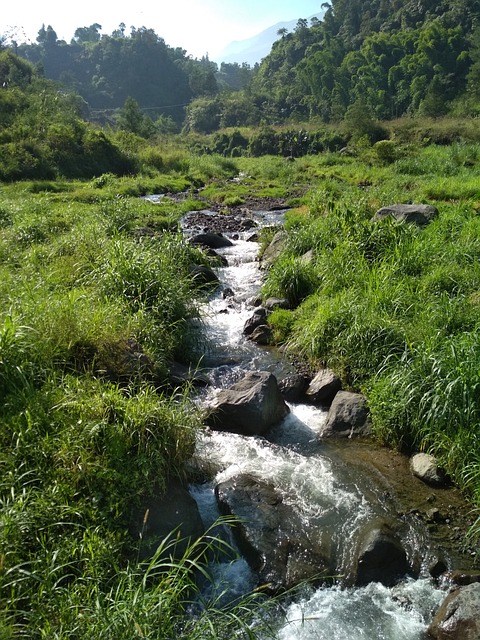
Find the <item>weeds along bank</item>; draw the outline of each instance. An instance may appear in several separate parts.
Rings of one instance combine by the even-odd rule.
[[[183,593],[191,583],[191,567],[200,550],[192,551],[192,559],[179,564],[160,577],[158,562],[140,572],[137,561],[141,540],[129,533],[133,511],[145,496],[162,491],[169,478],[183,475],[184,464],[191,454],[199,418],[186,399],[173,394],[167,371],[171,360],[196,348],[188,320],[195,317],[199,294],[190,276],[190,264],[207,258],[187,244],[174,229],[184,204],[156,207],[136,198],[120,197],[96,184],[45,184],[43,193],[40,184],[21,183],[0,188],[0,400],[1,404],[0,545],[0,637],[77,638],[134,638],[151,625],[164,629],[167,638],[183,616]]]
[[[480,340],[479,307],[480,274],[479,145],[396,149],[397,157],[383,163],[373,159],[372,148],[360,149],[355,157],[324,156],[316,166],[316,181],[306,205],[287,214],[287,235],[283,251],[267,275],[262,295],[286,297],[293,309],[275,311],[269,318],[278,342],[285,344],[290,353],[333,368],[351,388],[362,390],[367,396],[377,437],[383,442],[408,452],[422,450],[434,453],[457,484],[464,489],[478,509],[480,505]],[[439,211],[439,217],[426,227],[371,219],[382,205],[408,202],[435,204]],[[478,520],[470,535],[479,536],[480,525]]]
[[[5,638],[23,632],[26,637],[63,638],[214,637],[247,620],[248,602],[228,615],[209,612],[191,629],[184,614],[195,591],[192,568],[201,567],[204,549],[197,547],[167,570],[159,557],[147,568],[137,565],[142,540],[128,533],[132,509],[148,492],[161,491],[170,476],[182,474],[201,421],[186,399],[172,394],[167,370],[172,359],[201,351],[198,335],[191,330],[199,294],[190,277],[190,264],[209,260],[177,234],[177,221],[184,212],[210,204],[221,210],[248,205],[249,198],[281,199],[293,206],[286,224],[288,238],[282,255],[265,276],[264,295],[288,296],[294,309],[277,311],[270,317],[277,341],[308,361],[328,364],[342,376],[345,384],[367,392],[378,437],[394,447],[434,449],[453,476],[479,503],[478,393],[478,168],[480,149],[475,145],[399,148],[386,157],[361,140],[348,154],[330,153],[287,161],[278,157],[224,159],[217,156],[192,156],[179,151],[161,155],[160,168],[128,179],[105,174],[89,182],[44,182],[11,184],[0,189],[1,507],[0,555],[1,632]],[[436,203],[440,217],[425,229],[369,221],[380,205],[409,201]],[[142,194],[186,191],[186,197],[167,196],[155,205],[137,198]]]

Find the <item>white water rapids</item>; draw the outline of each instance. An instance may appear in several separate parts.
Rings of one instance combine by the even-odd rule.
[[[191,493],[198,503],[205,526],[210,526],[218,517],[213,486],[243,472],[272,483],[282,494],[285,503],[291,504],[301,516],[306,528],[313,522],[330,528],[345,561],[358,525],[375,514],[383,514],[386,508],[381,500],[372,503],[372,492],[367,496],[360,482],[350,476],[345,464],[337,459],[316,436],[326,417],[325,411],[309,405],[291,405],[291,414],[268,434],[268,438],[246,437],[224,432],[207,431],[199,437],[195,456],[199,467],[213,478],[212,482],[191,486]],[[427,577],[416,580],[409,580],[390,589],[376,582],[361,588],[343,588],[339,586],[306,589],[282,613],[273,623],[276,640],[419,640],[425,637],[425,631],[434,611],[445,596]],[[280,366],[278,356],[272,349],[259,347],[246,339],[242,332],[245,321],[253,314],[253,307],[248,301],[258,293],[263,277],[256,260],[258,245],[243,238],[235,241],[234,246],[218,251],[227,258],[229,266],[216,270],[223,286],[231,288],[235,296],[224,298],[220,290],[204,307],[204,320],[208,342],[204,363],[212,384],[202,401],[206,401],[220,388],[230,387],[247,370],[269,370],[275,373]],[[219,593],[227,589],[232,599],[256,587],[255,576],[243,558],[232,562],[218,563],[213,569]]]

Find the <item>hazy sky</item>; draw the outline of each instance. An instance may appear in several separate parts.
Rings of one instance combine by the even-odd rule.
[[[321,11],[322,0],[115,0],[111,3],[100,0],[29,0],[7,0],[2,3],[0,29],[0,34],[7,35],[13,34],[18,41],[35,40],[41,25],[51,25],[59,38],[69,42],[77,28],[97,23],[102,26],[102,33],[110,34],[122,22],[126,24],[128,34],[131,26],[151,28],[172,47],[180,46],[196,58],[208,53],[212,59],[226,45],[233,41],[246,39],[279,22],[309,17]]]

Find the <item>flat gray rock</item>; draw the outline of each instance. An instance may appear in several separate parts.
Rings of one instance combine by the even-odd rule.
[[[378,210],[374,216],[373,220],[381,220],[387,217],[391,217],[400,222],[414,223],[421,226],[429,223],[437,217],[439,212],[437,208],[431,205],[423,204],[395,204],[393,205],[385,206]]]

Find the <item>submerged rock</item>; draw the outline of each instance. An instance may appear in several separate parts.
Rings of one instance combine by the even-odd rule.
[[[269,372],[248,372],[244,378],[235,384],[229,389],[220,391],[210,407],[207,422],[213,429],[238,433],[244,435],[262,435],[272,426],[282,420],[290,411],[281,394],[275,376]]]
[[[387,586],[392,586],[400,579],[404,578],[410,571],[406,553],[399,537],[387,522],[380,520],[371,523],[361,534],[359,548],[357,553],[355,573],[356,573],[355,583],[359,586],[365,585],[371,582],[379,582]]]
[[[305,528],[303,520],[293,507],[285,503],[280,492],[270,483],[259,480],[248,475],[241,475],[219,484],[215,491],[221,513],[238,516],[239,522],[233,531],[239,548],[252,568],[258,572],[260,584],[268,585],[270,591],[275,592],[281,589],[289,589],[306,580],[318,580],[325,576],[333,575],[334,567],[332,560],[332,542],[328,533],[315,529]]]

